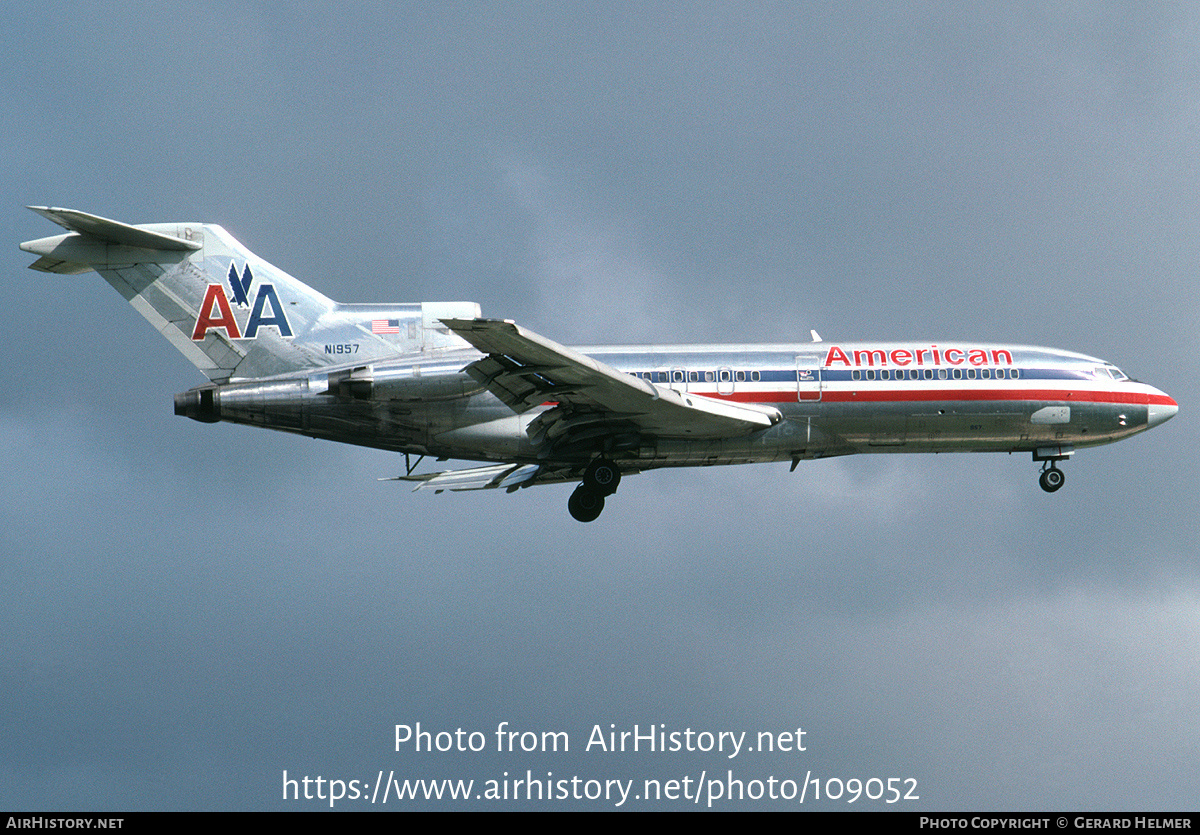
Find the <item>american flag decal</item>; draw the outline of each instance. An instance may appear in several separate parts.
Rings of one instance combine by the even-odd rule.
[[[373,334],[399,334],[399,320],[393,319],[378,319],[371,322],[371,330]]]

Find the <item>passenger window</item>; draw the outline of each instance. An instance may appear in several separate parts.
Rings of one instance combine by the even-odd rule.
[[[746,382],[746,371],[736,371],[736,382]]]

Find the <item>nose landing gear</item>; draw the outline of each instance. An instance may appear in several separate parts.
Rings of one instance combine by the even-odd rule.
[[[1056,466],[1054,462],[1049,462],[1043,469],[1039,478],[1039,483],[1042,489],[1048,493],[1052,493],[1060,489],[1065,484],[1065,474]]]
[[[1039,479],[1039,485],[1045,492],[1052,493],[1060,489],[1065,483],[1065,475],[1058,467],[1058,462],[1067,460],[1074,452],[1073,445],[1063,445],[1041,447],[1033,450],[1033,461],[1042,463],[1042,469]]]

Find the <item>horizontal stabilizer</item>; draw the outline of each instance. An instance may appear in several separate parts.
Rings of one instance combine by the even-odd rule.
[[[28,266],[31,269],[43,272],[72,275],[86,273],[93,268],[89,265],[50,256],[43,256]]]
[[[467,469],[417,475],[400,476],[399,480],[419,482],[413,491],[428,488],[432,488],[439,492],[443,490],[459,491],[516,487],[532,479],[540,469],[538,465],[501,464]]]
[[[201,248],[201,243],[146,229],[75,210],[48,207],[28,206],[28,208],[68,230],[109,243],[147,249],[193,251]]]

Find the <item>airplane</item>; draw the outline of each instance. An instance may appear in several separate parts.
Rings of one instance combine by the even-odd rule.
[[[1058,349],[958,341],[826,342],[813,330],[810,343],[566,347],[508,320],[487,319],[471,301],[342,305],[249,252],[219,225],[187,222],[131,225],[74,210],[29,206],[68,232],[20,244],[37,257],[31,269],[67,275],[95,270],[207,376],[209,382],[174,396],[174,413],[205,423],[227,421],[404,453],[406,474],[391,478],[435,490],[519,489],[541,484],[577,482],[567,509],[580,523],[596,520],[624,477],[656,468],[767,462],[791,462],[860,453],[1021,452],[1041,463],[1040,486],[1052,494],[1066,482],[1059,464],[1079,449],[1118,441],[1162,423],[1178,413],[1177,401],[1158,389],[1130,378],[1108,361]],[[467,469],[417,473],[424,457],[486,462]]]

